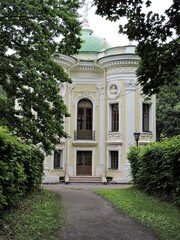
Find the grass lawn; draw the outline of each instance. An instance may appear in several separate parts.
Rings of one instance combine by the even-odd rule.
[[[139,191],[136,188],[132,187],[127,189],[98,189],[95,191],[112,203],[115,207],[119,209],[131,217],[138,220],[144,224],[152,229],[157,235],[160,239],[167,240],[180,240],[180,208],[175,207],[168,203],[162,202]]]
[[[60,217],[61,211],[62,211],[60,203],[60,195],[44,190],[32,195],[20,202],[17,208],[7,211],[1,216],[0,223],[0,240],[8,240],[12,239],[21,240],[50,240],[61,239],[61,229],[62,221]]]

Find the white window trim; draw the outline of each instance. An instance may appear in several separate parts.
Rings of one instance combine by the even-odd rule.
[[[65,154],[64,148],[59,147],[55,149],[61,151],[62,151],[60,161],[60,168],[54,168],[54,153],[53,151],[52,157],[52,161],[50,162],[52,162],[51,166],[51,170],[57,171],[62,170],[64,170],[64,152]]]
[[[139,130],[143,133],[146,133],[153,132],[153,103],[151,102],[141,101],[140,117],[141,125],[140,123],[141,128],[140,126],[141,129]],[[149,104],[149,130],[148,132],[144,132],[143,129],[143,104]]]
[[[111,147],[112,146],[108,147],[107,152],[107,171],[120,171],[121,167],[121,146]],[[112,169],[111,166],[111,156],[110,152],[113,151],[118,151],[118,169]]]
[[[80,100],[87,99],[91,101],[93,109],[93,117],[92,124],[93,124],[92,128],[93,126],[92,130],[95,131],[96,127],[96,123],[95,118],[96,120],[95,115],[95,107],[96,109],[95,99],[90,96],[79,96],[81,97],[77,97],[75,101],[75,111],[74,126],[74,130],[77,131],[77,120],[78,108],[78,104]]]
[[[108,132],[115,133],[120,133],[121,131],[121,101],[109,101],[108,104]],[[119,104],[119,131],[117,132],[113,132],[112,129],[112,110],[111,105],[113,104]]]

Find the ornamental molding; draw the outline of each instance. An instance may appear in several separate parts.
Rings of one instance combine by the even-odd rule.
[[[75,87],[76,85],[76,83],[71,83],[69,86],[69,92],[71,93]]]
[[[127,79],[126,81],[125,79],[125,84],[126,90],[135,90],[136,86],[136,79]]]
[[[83,71],[85,72],[81,71],[82,72],[78,71],[73,71],[75,72],[71,72],[70,76],[74,78],[82,78],[80,79],[85,78],[83,79],[93,78],[95,79],[104,77],[102,73],[100,72],[86,71],[87,72]]]
[[[113,141],[121,142],[121,140],[122,134],[119,132],[108,132],[108,138],[107,142],[115,142]]]
[[[96,84],[96,87],[99,94],[104,94],[105,86],[104,88],[104,83],[100,83]]]
[[[75,58],[61,54],[55,54],[54,57],[54,61],[65,67],[67,67],[67,68],[72,66],[77,63],[77,60]]]
[[[73,69],[76,71],[91,71],[102,72],[102,69],[95,66],[78,66]]]
[[[82,97],[88,97],[91,95],[89,94],[96,93],[96,91],[84,90],[76,90],[78,91],[74,91],[72,92],[77,93]]]
[[[111,62],[108,64],[109,66],[122,65],[132,65],[130,64],[134,65],[137,65],[138,63],[138,61],[130,60],[122,60],[120,61],[115,61]]]
[[[92,102],[94,110],[97,106],[97,102],[95,98],[90,94],[95,92],[96,91],[91,91],[83,90],[81,91],[73,91],[71,101],[72,99],[72,105],[74,108],[78,105],[77,104],[81,99],[86,98],[90,100]],[[78,97],[77,95],[74,99],[74,93],[78,93]]]
[[[66,83],[64,82],[65,83],[61,83],[60,86],[60,94],[63,98],[65,96],[66,90]]]
[[[112,68],[107,69],[107,75],[111,74],[128,72],[135,72],[137,68],[138,67],[130,67],[118,66],[120,67]]]
[[[134,55],[130,55],[122,54],[123,55],[118,55],[109,57],[107,56],[108,57],[104,57],[100,59],[99,59],[98,63],[103,67],[110,68],[117,66],[133,65],[138,66],[139,60],[140,58],[138,56]]]
[[[117,99],[115,98],[119,97],[121,90],[121,84],[120,86],[119,82],[115,81],[117,82],[111,81],[113,82],[109,82],[107,86],[107,93],[109,98],[112,99]]]
[[[150,132],[146,133],[141,133],[141,137],[140,140],[141,142],[146,141],[150,141],[150,143],[153,139],[153,134]]]

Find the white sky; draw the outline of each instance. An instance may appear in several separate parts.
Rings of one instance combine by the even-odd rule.
[[[118,32],[118,28],[119,22],[116,22],[116,23],[105,20],[106,19],[96,15],[95,16],[95,12],[96,8],[94,7],[89,10],[89,16],[88,16],[90,28],[94,31],[94,34],[101,36],[107,40],[112,46],[125,45],[129,43],[129,42],[128,38],[124,35],[120,35]],[[166,9],[172,4],[172,0],[152,0],[152,10],[159,13],[163,13],[165,9]]]

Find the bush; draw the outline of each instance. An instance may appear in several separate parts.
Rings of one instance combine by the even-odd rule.
[[[37,149],[24,144],[17,138],[13,136],[9,133],[7,129],[1,127],[0,130],[0,210],[6,206],[13,205],[17,204],[19,198],[29,193],[33,189],[37,188],[41,182],[43,171],[43,160],[44,158],[42,153]]]
[[[139,176],[137,175],[139,175],[140,163],[139,152],[140,154],[140,148],[136,147],[131,147],[129,152],[128,154],[128,158],[130,162],[131,166],[131,173],[133,180],[135,184],[138,184],[139,180]]]
[[[180,205],[180,136],[178,136],[168,140],[167,139],[161,142],[150,144],[141,148],[133,147],[130,150],[128,154],[128,158],[130,162],[131,166],[131,171],[133,180],[136,185],[141,189],[150,194],[155,195],[159,195],[162,197],[172,201],[176,204]]]

